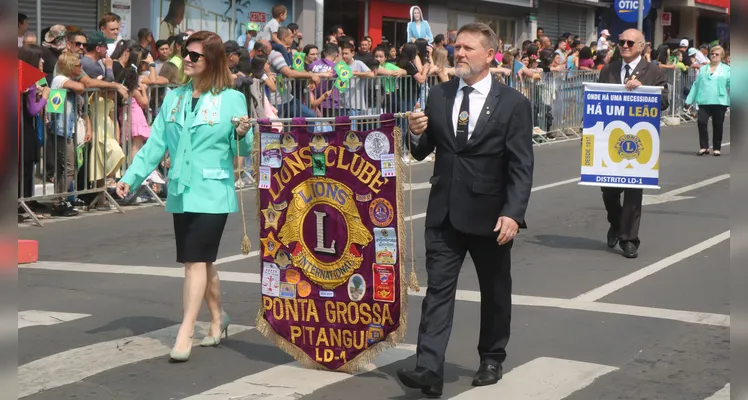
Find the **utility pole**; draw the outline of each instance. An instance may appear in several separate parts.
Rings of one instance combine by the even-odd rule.
[[[323,32],[324,16],[324,0],[315,0],[316,5],[315,10],[315,43],[318,43],[320,45],[324,44]]]
[[[644,4],[644,0],[638,0],[638,22],[637,29],[641,32],[643,33],[643,16]]]

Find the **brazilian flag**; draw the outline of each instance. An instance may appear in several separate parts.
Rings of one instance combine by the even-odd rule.
[[[346,83],[350,80],[353,75],[353,73],[348,64],[341,60],[336,64],[335,68],[334,68],[339,80],[341,80]]]
[[[67,92],[66,90],[59,89],[51,90],[48,99],[46,110],[49,113],[59,114],[63,113],[64,109]]]
[[[293,63],[293,69],[300,72],[304,72],[305,68],[305,53],[301,52],[297,52],[294,54]]]
[[[335,86],[338,90],[340,93],[344,93],[349,87],[349,81],[345,81],[338,77],[335,82]]]

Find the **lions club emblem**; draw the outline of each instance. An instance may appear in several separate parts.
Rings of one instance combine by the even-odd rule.
[[[609,139],[609,155],[611,160],[615,163],[619,163],[623,161],[632,162],[636,161],[640,164],[646,164],[651,160],[653,148],[652,137],[651,133],[646,129],[639,130],[635,135],[626,132],[620,128],[616,128],[611,131]]]
[[[332,179],[323,177],[314,177],[298,185],[292,190],[293,198],[286,212],[289,217],[278,234],[279,241],[291,250],[292,262],[310,281],[325,289],[330,290],[345,283],[359,268],[363,259],[360,250],[373,241],[373,236],[361,221],[353,191],[345,185]]]

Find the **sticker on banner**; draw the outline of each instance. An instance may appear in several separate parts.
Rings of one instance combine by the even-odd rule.
[[[287,154],[294,152],[298,147],[298,143],[295,136],[291,133],[283,133],[280,140],[282,151]]]
[[[356,193],[356,201],[359,202],[364,202],[362,203],[368,202],[372,200],[372,196],[371,192],[367,192],[369,193],[361,194]]]
[[[348,295],[351,301],[357,302],[363,299],[366,292],[366,284],[364,279],[362,275],[358,274],[353,274],[349,280],[348,285]]]
[[[282,156],[280,144],[280,135],[272,133],[261,133],[261,166],[268,166],[272,168],[280,168],[282,165]]]
[[[268,257],[275,258],[276,252],[280,249],[281,243],[276,240],[272,231],[271,231],[266,238],[260,240],[264,248],[263,257]]]
[[[326,135],[317,134],[313,134],[310,143],[310,147],[313,152],[320,153],[326,149],[328,145],[328,141]]]
[[[346,148],[349,152],[356,152],[362,148],[363,144],[359,135],[354,131],[349,131],[346,135],[343,143]]]
[[[390,152],[390,143],[386,135],[379,131],[371,131],[366,137],[364,145],[366,154],[373,160],[379,161],[382,155]]]
[[[368,326],[367,337],[367,344],[372,345],[382,340],[384,336],[384,330],[382,325],[378,324],[371,324]]]
[[[291,256],[289,252],[285,250],[281,249],[276,253],[274,260],[278,267],[282,269],[286,269],[288,266],[292,264]]]
[[[395,264],[397,259],[397,238],[395,228],[378,228],[374,230],[375,246],[376,263],[383,264]]]
[[[304,281],[300,281],[297,285],[297,294],[301,297],[305,298],[308,297],[311,293],[311,286],[309,282]]]
[[[385,265],[373,264],[373,297],[375,301],[388,302],[395,302],[395,271],[393,265]]]
[[[320,290],[319,292],[319,296],[322,298],[333,298],[334,296],[334,292],[329,290]]]
[[[279,212],[284,210],[286,209],[288,205],[287,201],[284,201],[280,203],[273,203],[272,205],[273,209],[274,209]]]
[[[391,154],[385,154],[381,155],[381,168],[383,177],[396,177],[396,169],[395,158],[394,154],[390,153]]]
[[[294,284],[281,282],[283,283],[280,283],[279,294],[278,298],[279,297],[281,298],[292,299],[296,298],[296,287]]]
[[[268,203],[268,207],[260,211],[264,217],[264,229],[273,229],[278,230],[278,223],[280,218],[280,214],[271,206],[271,203]]]
[[[262,286],[262,294],[268,296],[274,297],[278,297],[280,293],[280,269],[275,266],[273,263],[263,262],[263,270],[261,282]]]
[[[267,166],[260,166],[259,170],[260,180],[259,178],[258,189],[270,189],[271,185],[271,168]]]
[[[371,220],[373,224],[379,227],[386,227],[390,225],[393,220],[394,216],[394,211],[393,207],[390,202],[385,199],[381,198],[375,198],[371,203],[369,207],[369,215]]]
[[[301,277],[299,271],[289,269],[285,271],[285,281],[288,283],[293,284],[295,285],[299,283]]]
[[[325,176],[326,170],[326,161],[324,153],[313,153],[312,158],[313,176]]]

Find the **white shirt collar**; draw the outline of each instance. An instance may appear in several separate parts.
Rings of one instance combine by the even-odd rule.
[[[625,65],[630,65],[631,69],[631,74],[635,70],[638,64],[641,60],[641,55],[636,58],[636,59],[629,63],[625,63],[627,62],[623,61],[622,69],[623,67],[625,70]]]
[[[472,87],[474,91],[482,95],[487,95],[490,91],[492,84],[492,74],[489,73],[481,80],[475,83]],[[462,88],[466,86],[470,86],[460,77],[458,88],[459,93],[462,89]]]

